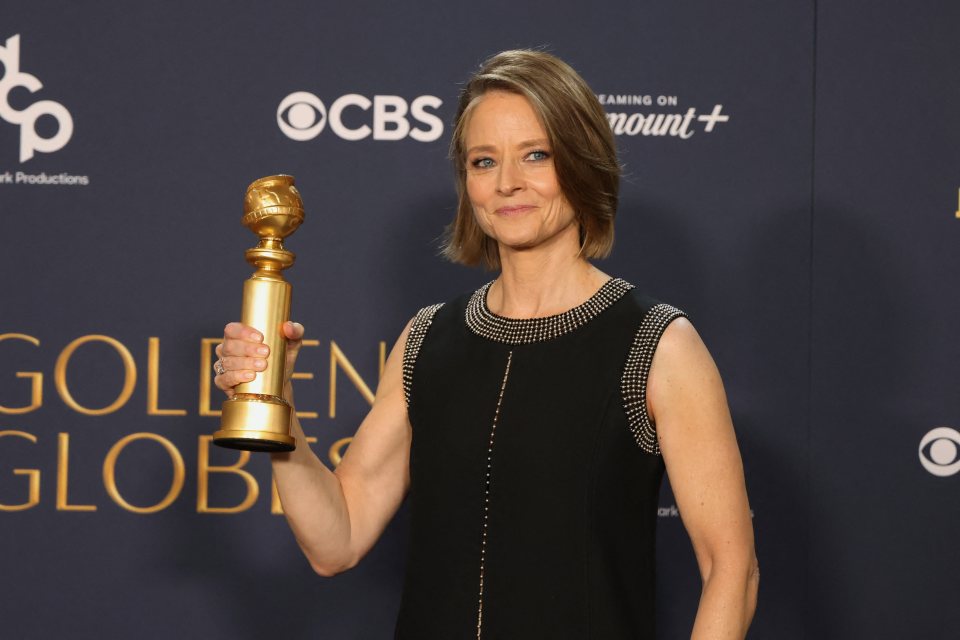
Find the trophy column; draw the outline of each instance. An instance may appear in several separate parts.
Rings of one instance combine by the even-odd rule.
[[[246,260],[257,269],[244,285],[241,321],[262,333],[265,343],[270,349],[266,369],[257,373],[255,380],[235,386],[235,395],[222,404],[221,429],[213,435],[213,443],[223,447],[253,451],[292,451],[295,447],[295,440],[289,433],[291,406],[282,398],[285,370],[286,340],[282,333],[282,326],[289,318],[291,299],[291,285],[283,279],[282,271],[293,264],[296,255],[284,248],[282,240],[296,230],[304,218],[302,202],[291,176],[277,175],[259,179],[248,187],[244,203],[243,224],[260,237],[259,245],[246,251]]]

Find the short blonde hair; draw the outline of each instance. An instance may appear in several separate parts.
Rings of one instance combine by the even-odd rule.
[[[472,266],[481,264],[490,269],[499,268],[500,264],[496,241],[486,235],[476,221],[466,188],[466,155],[464,145],[465,132],[472,109],[487,91],[505,91],[524,96],[528,100],[544,126],[552,148],[555,169],[562,192],[575,211],[580,228],[581,254],[587,258],[607,257],[612,249],[621,169],[617,158],[614,138],[601,105],[585,81],[567,64],[551,54],[533,50],[513,50],[499,53],[485,61],[461,91],[449,154],[455,169],[459,203],[456,217],[447,229],[443,253],[450,260]]]

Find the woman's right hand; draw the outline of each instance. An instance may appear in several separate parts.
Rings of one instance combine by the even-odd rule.
[[[257,372],[265,370],[270,350],[263,342],[263,335],[255,329],[237,322],[231,322],[225,326],[223,342],[216,347],[215,351],[224,372],[215,376],[213,383],[229,397],[233,396],[235,386],[253,380]],[[288,379],[293,370],[304,332],[302,325],[287,321],[281,328],[288,342],[285,356],[285,369]]]

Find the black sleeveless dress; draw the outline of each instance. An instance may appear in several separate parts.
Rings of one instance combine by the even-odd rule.
[[[420,640],[475,638],[491,639],[654,638],[654,543],[659,487],[664,469],[653,425],[646,412],[646,379],[661,332],[683,312],[636,293],[626,281],[613,278],[584,304],[556,316],[524,320],[506,319],[490,312],[485,302],[489,285],[449,303],[421,309],[413,322],[404,353],[403,378],[413,436],[410,463],[411,534],[407,572],[395,637]]]

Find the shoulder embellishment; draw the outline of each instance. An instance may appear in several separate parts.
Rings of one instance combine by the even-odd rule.
[[[409,406],[414,368],[420,349],[436,313],[444,304],[440,303],[423,308],[418,311],[413,320],[405,343],[402,364],[402,377],[404,393],[407,405]]]
[[[586,324],[625,295],[634,286],[619,278],[613,278],[604,283],[597,292],[585,302],[563,313],[540,318],[520,319],[507,318],[493,313],[488,309],[486,298],[491,282],[478,289],[471,297],[466,306],[465,318],[468,328],[475,334],[493,341],[513,345],[535,343],[556,338],[571,332]]]
[[[647,411],[647,382],[654,354],[660,339],[667,326],[678,317],[687,317],[684,312],[670,305],[662,303],[654,306],[645,314],[636,333],[627,358],[621,381],[621,391],[629,427],[636,443],[644,452],[660,456],[660,451],[655,426]]]

